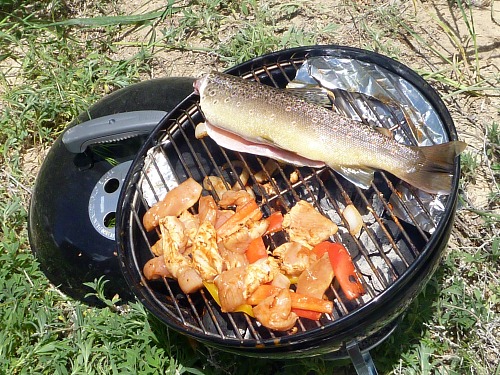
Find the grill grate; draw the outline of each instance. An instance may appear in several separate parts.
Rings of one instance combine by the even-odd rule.
[[[191,95],[164,120],[159,131],[147,145],[139,167],[135,168],[128,191],[129,217],[124,236],[130,243],[130,256],[136,271],[140,273],[141,297],[154,306],[154,312],[166,317],[168,324],[203,340],[223,342],[229,345],[257,347],[277,346],[288,340],[301,340],[306,333],[331,330],[347,316],[369,304],[404,275],[420,256],[430,237],[429,233],[420,228],[413,212],[401,198],[397,188],[399,181],[383,173],[378,173],[370,189],[362,190],[341,178],[328,168],[314,169],[306,167],[282,166],[272,176],[268,176],[273,193],[268,192],[255,180],[254,172],[263,170],[267,159],[220,148],[209,137],[198,141],[194,136],[194,129],[203,119],[195,96]],[[366,292],[364,296],[354,301],[348,301],[336,285],[332,284],[326,294],[335,303],[332,315],[323,314],[319,322],[299,318],[295,332],[274,332],[261,326],[253,319],[241,313],[222,313],[213,299],[205,290],[189,295],[183,294],[174,280],[147,281],[142,275],[142,267],[153,255],[151,248],[158,238],[158,233],[147,233],[142,226],[142,217],[152,201],[157,201],[165,191],[171,189],[172,179],[180,182],[190,177],[200,182],[207,176],[218,176],[230,185],[243,183],[239,177],[242,168],[251,174],[247,184],[252,186],[265,217],[273,210],[287,211],[300,199],[308,200],[321,212],[340,226],[334,240],[343,243],[349,251]],[[267,64],[241,74],[245,78],[280,87],[293,80],[296,72],[304,61],[304,55],[284,61]],[[353,106],[361,118],[366,119],[366,113],[371,113],[379,125],[394,130],[403,122],[398,113],[392,112],[393,116],[381,118],[371,102],[360,96],[339,91],[335,93],[339,110],[346,105]],[[359,238],[351,236],[346,229],[348,224],[342,214],[343,207],[353,203],[364,217],[363,229]],[[410,219],[410,223],[399,220],[393,211],[394,201],[402,208]],[[269,236],[266,243],[274,248],[284,241],[283,234],[278,233]],[[432,216],[421,201],[415,199],[422,212],[432,221]],[[290,173],[297,173],[297,182],[290,182]],[[151,197],[146,196],[145,190],[151,190]],[[214,195],[216,202],[220,198]]]

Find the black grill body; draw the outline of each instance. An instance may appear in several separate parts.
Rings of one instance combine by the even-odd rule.
[[[262,168],[266,160],[251,155],[235,153],[221,148],[209,140],[195,140],[194,127],[204,120],[198,106],[198,97],[192,94],[181,103],[159,124],[146,141],[133,163],[120,196],[116,236],[118,242],[120,266],[133,293],[152,313],[168,326],[206,344],[237,354],[272,358],[301,357],[329,354],[344,350],[347,342],[361,341],[385,329],[399,317],[425,285],[435,270],[449,237],[456,207],[459,170],[458,158],[455,167],[452,191],[446,200],[444,214],[436,224],[433,234],[425,233],[416,223],[403,223],[395,217],[388,202],[391,194],[396,193],[397,179],[379,172],[371,189],[363,190],[356,188],[327,168],[320,170],[285,166],[276,178],[276,195],[260,193],[259,202],[265,213],[281,205],[290,206],[299,199],[308,198],[321,210],[320,200],[325,197],[331,202],[352,203],[373,209],[371,204],[376,201],[384,210],[373,215],[383,228],[396,228],[397,235],[387,230],[372,240],[373,248],[368,248],[352,238],[353,247],[348,247],[367,290],[366,298],[347,302],[333,285],[328,293],[335,305],[334,313],[321,319],[319,323],[301,319],[294,333],[272,332],[256,324],[254,320],[241,313],[224,314],[205,290],[189,295],[182,294],[174,280],[147,281],[142,274],[142,267],[153,256],[150,247],[157,239],[157,233],[147,233],[142,226],[142,218],[148,207],[142,193],[142,186],[152,185],[146,172],[147,168],[160,169],[147,159],[148,152],[154,151],[164,156],[169,162],[175,177],[180,183],[191,176],[200,182],[208,175],[225,175],[222,167],[237,160],[250,170]],[[452,120],[444,104],[434,90],[419,76],[404,65],[378,54],[357,49],[337,46],[316,46],[292,49],[260,57],[230,69],[228,73],[283,88],[294,78],[297,70],[308,56],[326,55],[358,60],[379,65],[408,81],[422,93],[438,113],[450,140],[457,140],[457,135]],[[411,252],[409,258],[402,256],[398,264],[391,262],[376,246],[383,239],[397,245],[395,252],[401,243]],[[374,254],[386,261],[389,272],[383,275],[371,262]],[[286,179],[293,170],[300,176],[298,184],[292,184]],[[358,267],[359,259],[364,259],[371,268],[367,273]],[[369,281],[376,277],[383,288],[377,288]],[[333,203],[333,209],[339,210],[337,203]]]

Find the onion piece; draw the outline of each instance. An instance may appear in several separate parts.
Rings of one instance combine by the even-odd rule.
[[[234,160],[230,162],[232,163],[227,163],[222,166],[222,171],[230,170],[231,171],[238,169],[242,169],[238,177],[240,179],[232,186],[231,190],[237,191],[242,190],[242,186],[245,187],[249,181],[251,171],[249,171],[246,165],[240,160]]]
[[[208,131],[205,123],[201,123],[197,125],[195,129],[195,137],[198,139],[204,138],[204,137],[208,136]]]
[[[353,204],[348,204],[343,211],[343,215],[349,227],[350,234],[356,237],[360,234],[363,224],[363,220],[359,212]]]
[[[203,181],[203,188],[208,191],[214,191],[219,198],[222,197],[222,196],[224,192],[229,190],[229,189],[223,179],[219,177],[215,176],[206,176]]]
[[[259,183],[263,183],[264,182],[269,181],[268,175],[270,178],[279,167],[279,163],[272,159],[269,159],[264,166],[264,169],[254,174],[254,176],[255,180]]]

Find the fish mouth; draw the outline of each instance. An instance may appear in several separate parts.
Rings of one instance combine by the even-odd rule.
[[[207,78],[208,74],[206,74],[201,77],[197,79],[193,82],[193,86],[194,92],[195,94],[200,95],[200,94],[203,89],[202,87],[203,85],[207,80]]]
[[[199,95],[199,91],[201,84],[201,79],[198,79],[194,81],[193,84],[194,93],[198,95]]]

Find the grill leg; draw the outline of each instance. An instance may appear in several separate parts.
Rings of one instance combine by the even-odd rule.
[[[346,344],[346,348],[355,368],[357,375],[377,375],[378,373],[376,369],[369,351],[362,353],[356,341],[352,340]]]

